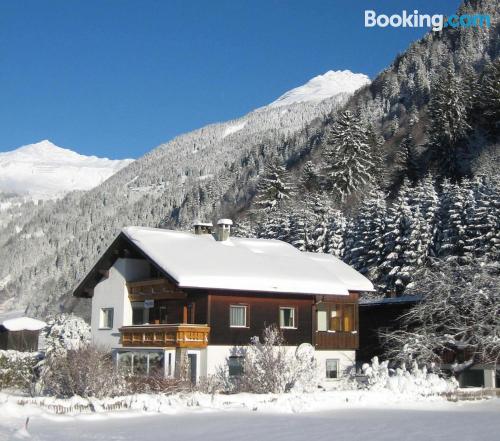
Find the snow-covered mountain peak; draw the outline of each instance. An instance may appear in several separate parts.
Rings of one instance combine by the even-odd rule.
[[[314,101],[321,101],[339,94],[351,94],[366,84],[370,83],[370,79],[366,74],[354,73],[348,70],[342,71],[329,71],[322,75],[316,76],[303,85],[293,89],[287,92],[271,103],[268,107],[277,107],[289,105],[294,103]]]
[[[36,143],[27,145],[5,153],[0,153],[0,192],[15,193],[35,199],[49,199],[61,197],[69,191],[78,190],[88,190],[98,185],[122,168],[129,164],[132,160],[128,159],[122,160],[113,160],[91,156],[81,155],[69,149],[58,147],[47,139]]]

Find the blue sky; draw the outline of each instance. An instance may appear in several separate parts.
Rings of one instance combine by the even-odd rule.
[[[400,13],[402,9],[417,9],[422,13],[453,13],[460,0],[305,0],[301,1],[269,0],[198,0],[134,0],[38,0],[34,1],[4,0],[0,2],[0,152],[44,139],[83,153],[115,158],[138,157],[174,136],[210,123],[234,118],[272,101],[284,92],[327,70],[347,69],[368,74],[372,78],[411,43],[426,32],[422,29],[364,28],[364,9],[373,9],[380,13]]]

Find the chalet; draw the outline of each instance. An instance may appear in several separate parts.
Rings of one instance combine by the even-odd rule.
[[[212,224],[196,223],[193,233],[141,227],[125,227],[75,290],[74,296],[92,299],[92,315],[91,322],[93,341],[112,350],[120,367],[136,374],[160,373],[166,376],[178,376],[187,370],[192,381],[214,373],[218,366],[228,363],[231,372],[239,372],[242,352],[253,336],[260,336],[267,325],[276,324],[282,329],[286,342],[292,349],[306,342],[316,348],[316,357],[325,377],[333,379],[354,366],[359,341],[358,326],[358,300],[360,291],[373,291],[373,285],[355,270],[331,255],[302,252],[282,241],[230,237],[232,220],[221,219],[212,235]]]

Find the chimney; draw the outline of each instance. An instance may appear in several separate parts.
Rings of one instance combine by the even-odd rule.
[[[233,226],[233,223],[231,219],[219,219],[217,222],[217,233],[215,237],[217,241],[225,241],[229,239],[230,235],[230,229],[232,224]]]
[[[210,222],[203,222],[199,220],[196,220],[193,224],[194,230],[194,234],[196,235],[211,234],[212,232],[213,224]]]

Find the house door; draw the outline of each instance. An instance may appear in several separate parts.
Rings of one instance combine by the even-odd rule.
[[[196,384],[197,374],[197,354],[188,354],[188,377],[190,380],[192,384]]]

